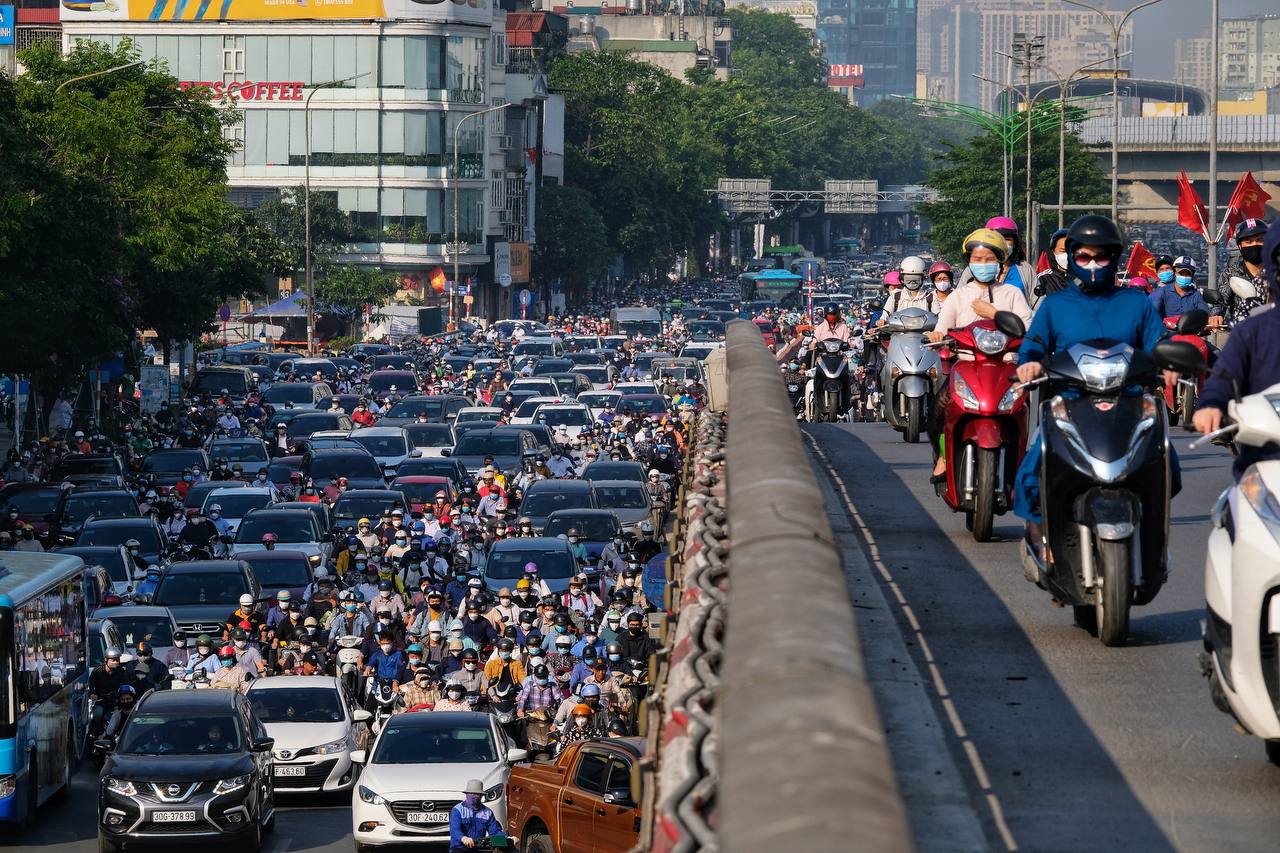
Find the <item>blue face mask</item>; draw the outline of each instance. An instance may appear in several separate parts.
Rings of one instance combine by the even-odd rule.
[[[1174,281],[1175,275],[1174,271],[1170,270],[1165,270],[1157,273],[1157,277],[1162,283],[1167,284]]]
[[[511,659],[512,655],[510,652],[500,652],[499,655],[500,659],[506,661]]]
[[[344,610],[348,613],[354,613],[357,608],[355,604],[344,604]]]
[[[545,678],[540,678],[536,679],[538,686],[545,686],[549,684],[549,679]]]
[[[971,263],[968,267],[976,280],[983,283],[989,283],[995,280],[998,274],[1000,266],[995,262],[988,263]]]
[[[1193,278],[1189,276],[1178,275],[1175,280],[1178,287],[1185,289],[1194,289],[1195,286]]]

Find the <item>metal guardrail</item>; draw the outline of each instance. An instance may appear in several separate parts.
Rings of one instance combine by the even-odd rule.
[[[1207,146],[1210,117],[1206,115],[1189,116],[1125,117],[1120,120],[1118,138],[1120,147],[1158,150],[1168,148],[1202,148]],[[1218,143],[1224,146],[1249,145],[1270,151],[1280,145],[1280,115],[1218,116]],[[1108,116],[1086,120],[1078,125],[1081,141],[1087,145],[1111,144],[1112,122]]]
[[[727,470],[727,501],[732,532],[726,626],[718,701],[720,771],[717,825],[720,848],[735,853],[775,853],[780,850],[849,849],[898,853],[913,849],[912,839],[874,699],[867,678],[840,558],[827,517],[824,500],[811,469],[777,367],[753,323],[732,320],[727,329],[730,386]]]

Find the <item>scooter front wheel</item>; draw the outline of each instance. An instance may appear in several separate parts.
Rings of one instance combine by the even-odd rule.
[[[905,428],[903,434],[905,443],[918,443],[924,417],[924,399],[919,397],[907,398],[905,403],[906,413],[904,420]]]
[[[987,542],[991,539],[996,491],[997,450],[989,448],[975,448],[976,458],[975,462],[974,505],[971,529],[974,539],[979,542]]]
[[[1129,540],[1116,541],[1095,539],[1098,573],[1102,580],[1102,589],[1097,593],[1096,610],[1097,636],[1105,646],[1119,646],[1126,642],[1129,625],[1129,614],[1132,597],[1132,552]]]

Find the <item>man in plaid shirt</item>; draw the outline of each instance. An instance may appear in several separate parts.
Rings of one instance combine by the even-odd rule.
[[[538,711],[554,711],[560,703],[561,693],[557,686],[552,683],[550,677],[550,672],[545,665],[539,665],[534,671],[532,679],[526,683],[517,700],[517,717],[525,717],[527,712]]]

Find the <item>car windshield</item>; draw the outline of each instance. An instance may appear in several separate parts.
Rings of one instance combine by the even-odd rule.
[[[334,514],[336,518],[359,518],[364,517],[375,518],[391,512],[393,508],[401,505],[400,501],[394,496],[357,497],[351,498],[344,496],[338,500],[334,507]]]
[[[135,649],[138,643],[145,640],[155,646],[169,647],[173,645],[172,625],[168,619],[161,616],[149,617],[131,616],[118,611],[109,618],[119,631],[123,645]]]
[[[63,518],[64,522],[80,522],[91,516],[108,517],[116,517],[135,516],[139,514],[136,502],[128,495],[97,495],[89,494],[69,496],[64,505]]]
[[[521,403],[514,412],[514,417],[527,418],[531,418],[540,406],[546,405],[546,401],[532,398]]]
[[[459,476],[457,464],[454,460],[446,458],[428,458],[408,459],[397,469],[397,473],[401,476],[423,475],[428,476],[444,476],[456,482]]]
[[[189,605],[226,604],[233,608],[237,605],[240,596],[249,592],[248,586],[240,571],[232,569],[228,571],[212,572],[192,572],[166,573],[162,578],[152,599],[156,605],[169,607]]]
[[[403,373],[376,375],[371,376],[368,382],[369,390],[373,392],[387,391],[394,385],[399,393],[411,392],[417,389],[413,376]]]
[[[339,415],[335,413],[320,412],[322,413],[308,413],[294,418],[288,423],[287,434],[295,438],[308,436],[314,432],[325,430],[338,430],[344,428]]]
[[[621,394],[611,392],[609,393],[585,393],[578,395],[578,401],[590,407],[599,408],[609,408],[615,406],[621,399]]]
[[[241,462],[266,462],[268,455],[262,443],[257,441],[250,442],[218,442],[210,447],[210,456],[216,458],[226,458],[230,463]]]
[[[590,541],[608,541],[621,531],[616,518],[608,515],[575,516],[566,515],[549,519],[544,531],[544,536],[558,536],[566,533],[570,527],[575,528],[583,540]]]
[[[242,544],[260,544],[263,534],[275,533],[278,543],[310,543],[316,541],[313,517],[308,511],[291,511],[285,512],[278,511],[269,515],[249,516],[244,519],[237,531],[236,542]]]
[[[590,381],[594,383],[604,383],[610,380],[609,370],[607,366],[600,366],[588,365],[575,368],[575,372],[584,376]],[[580,394],[579,399],[583,399]]]
[[[398,717],[392,716],[379,738],[371,763],[376,764],[489,764],[499,761],[497,746],[488,727],[475,725],[463,726],[434,723],[427,725],[398,725]],[[411,714],[415,722],[425,715]]]
[[[215,504],[219,506],[223,517],[231,519],[242,518],[254,509],[264,508],[271,505],[272,501],[270,494],[247,491],[242,489],[229,493],[223,493],[219,494],[211,493],[206,498],[203,509],[207,513],[209,507]]]
[[[297,404],[312,404],[315,400],[314,386],[307,383],[274,383],[265,393],[264,397],[266,401],[275,404],[290,402]]]
[[[413,447],[438,447],[451,446],[454,442],[452,427],[447,424],[413,424],[405,426],[405,430]]]
[[[412,503],[430,503],[434,501],[437,492],[442,491],[448,496],[448,490],[445,484],[436,482],[405,482],[399,481],[392,484],[391,488],[402,493]]]
[[[522,548],[507,550],[495,550],[490,553],[484,573],[490,580],[512,580],[524,577],[524,566],[531,561],[538,567],[538,573],[541,578],[560,579],[572,577],[577,571],[576,562],[571,554],[561,549],[539,549]]]
[[[172,716],[156,713],[134,713],[125,728],[117,752],[128,755],[215,755],[241,752],[243,748],[241,733],[233,716],[228,714],[191,716],[190,712],[175,711]]]
[[[249,559],[260,586],[265,588],[304,587],[312,582],[308,567],[307,558],[300,554],[269,559]]]
[[[88,527],[82,529],[75,544],[79,546],[120,546],[130,539],[138,539],[142,553],[158,553],[161,549],[160,542],[153,523],[144,525],[139,523],[94,525],[91,521]]]
[[[404,434],[382,435],[368,435],[361,432],[352,433],[351,439],[358,443],[375,456],[393,457],[406,455],[409,449]]]
[[[54,468],[53,476],[56,480],[64,477],[78,475],[111,475],[120,473],[119,465],[115,459],[109,457],[87,458],[73,458],[66,458]]]
[[[563,425],[570,426],[590,426],[593,420],[587,408],[570,407],[562,408],[551,408],[543,407],[536,417],[538,421],[550,427],[555,427]]]
[[[268,466],[268,479],[273,483],[284,483],[289,481],[293,473],[299,470],[299,463],[295,461],[292,463],[273,463]]]
[[[226,371],[201,371],[192,384],[192,393],[197,396],[201,393],[217,394],[223,389],[233,394],[243,394],[248,391],[246,373],[239,370],[230,370]]]
[[[327,378],[332,378],[336,377],[337,371],[337,366],[328,360],[311,361],[303,360],[294,361],[293,368],[293,372],[301,376],[313,376],[318,372],[323,376]]]
[[[513,351],[514,355],[552,355],[554,352],[554,346],[551,342],[531,341],[527,341],[517,344]]]
[[[648,414],[667,412],[667,407],[665,399],[656,396],[648,397],[631,396],[623,400],[619,405],[619,410],[625,413],[640,412]]]
[[[519,437],[515,434],[485,433],[487,434],[471,434],[460,438],[453,455],[458,456],[511,456],[518,455],[520,451]]]
[[[619,393],[626,397],[644,394],[656,394],[657,390],[656,385],[647,381],[645,382],[625,384],[618,388]]]
[[[111,549],[108,553],[86,554],[74,548],[59,549],[59,553],[69,553],[81,557],[88,566],[99,565],[106,568],[113,582],[130,582],[131,580],[125,568],[123,553],[118,549]]]
[[[598,484],[595,487],[598,507],[605,508],[638,509],[647,507],[644,489],[639,486],[602,486]]]
[[[461,411],[456,418],[456,422],[461,423],[480,421],[497,421],[501,415],[501,410],[495,410],[491,411],[483,410]]]
[[[149,472],[179,472],[194,465],[205,465],[204,458],[202,452],[194,451],[167,451],[147,455],[143,461],[143,470]]]
[[[365,479],[374,478],[381,479],[383,475],[382,469],[371,455],[356,453],[343,453],[335,456],[320,456],[312,459],[310,467],[310,476],[318,485],[332,477],[346,476]]]
[[[335,689],[327,687],[289,687],[287,688],[259,689],[250,691],[247,695],[250,703],[259,721],[265,724],[280,723],[339,723],[345,721],[340,697]]]
[[[385,413],[384,417],[399,418],[415,418],[420,414],[424,413],[431,419],[437,418],[442,414],[444,404],[442,400],[422,399],[406,399],[398,402],[391,409]]]
[[[628,336],[633,337],[639,335],[654,337],[661,335],[662,329],[660,321],[631,320],[627,321],[619,321],[618,324],[619,329],[625,332]]]
[[[527,495],[521,506],[522,515],[539,516],[547,516],[555,511],[565,509],[574,509],[593,508],[590,491],[555,491],[547,490]]]
[[[238,481],[210,481],[205,483],[196,484],[190,488],[184,501],[184,506],[189,509],[203,507],[205,500],[210,493],[219,489],[232,489],[240,487],[247,488],[249,484]]]

